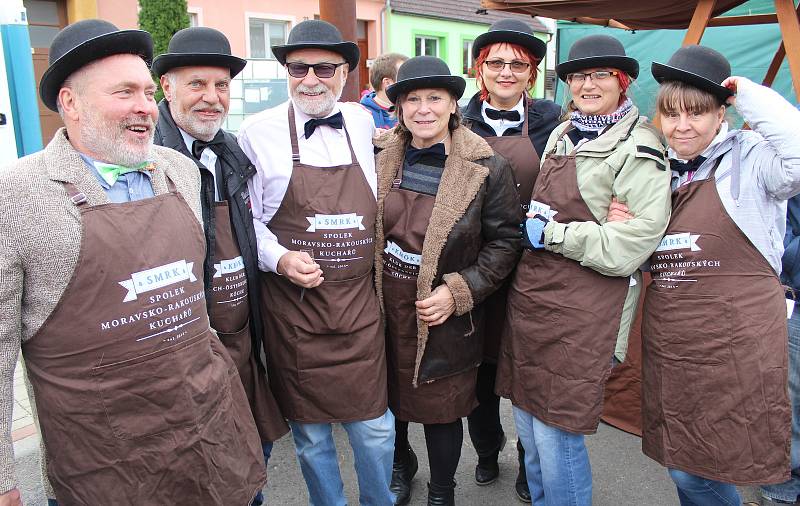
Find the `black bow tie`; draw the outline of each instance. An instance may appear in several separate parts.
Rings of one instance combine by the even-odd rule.
[[[343,129],[343,119],[341,111],[336,113],[336,114],[325,118],[315,118],[307,121],[304,126],[304,130],[305,138],[308,139],[314,132],[318,125],[328,125],[335,129]]]
[[[706,159],[707,157],[699,156],[690,161],[684,162],[674,159],[670,159],[670,167],[672,171],[676,171],[680,176],[690,171],[695,171],[699,169],[699,168]]]
[[[445,152],[445,147],[443,143],[437,143],[430,147],[418,149],[410,145],[407,147],[405,155],[405,160],[408,165],[413,165],[419,162],[424,157],[430,157],[439,160],[444,161],[448,158]]]
[[[498,110],[487,107],[485,111],[487,117],[493,120],[518,121],[521,119],[518,111],[514,110]]]
[[[215,136],[209,141],[195,140],[192,145],[192,153],[197,160],[200,160],[203,151],[208,147],[209,147],[219,156],[224,145],[225,140],[223,131],[219,130]]]

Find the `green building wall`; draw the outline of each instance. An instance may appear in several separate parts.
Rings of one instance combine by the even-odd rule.
[[[462,75],[466,80],[468,84],[463,98],[467,99],[478,91],[475,80],[463,74],[463,45],[465,41],[472,41],[487,30],[489,25],[439,19],[395,13],[389,13],[388,18],[387,52],[396,52],[415,57],[415,37],[420,36],[432,37],[439,39],[439,57],[446,61],[453,75]],[[545,60],[539,65],[539,75],[533,93],[533,97],[544,97],[544,76]],[[536,36],[547,42],[550,36],[546,33],[537,33]]]

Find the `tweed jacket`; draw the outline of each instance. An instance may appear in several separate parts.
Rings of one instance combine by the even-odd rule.
[[[89,206],[109,203],[108,198],[94,175],[66,137],[66,129],[61,128],[44,150],[0,168],[0,289],[0,494],[16,487],[11,429],[13,402],[13,377],[15,365],[22,343],[35,334],[56,306],[65,290],[78,260],[82,232],[80,213],[68,196],[62,182],[70,182],[86,195]],[[169,176],[200,222],[199,192],[200,184],[198,173],[192,161],[171,149],[154,146],[151,157],[156,167],[151,175],[155,195],[168,193],[165,174]]]
[[[462,125],[452,132],[451,148],[445,164],[423,245],[422,260],[417,281],[417,300],[424,300],[439,284],[446,284],[454,298],[455,311],[442,326],[436,346],[428,346],[429,330],[427,323],[417,318],[418,336],[414,378],[414,385],[456,374],[480,365],[483,349],[483,301],[500,286],[516,265],[521,251],[521,235],[518,228],[522,218],[512,172],[507,160],[495,154],[485,140]],[[375,257],[376,286],[382,310],[384,306],[382,283],[384,238],[383,215],[384,202],[402,162],[405,144],[393,130],[373,140],[380,152],[375,160],[378,171],[378,212],[376,220]]]

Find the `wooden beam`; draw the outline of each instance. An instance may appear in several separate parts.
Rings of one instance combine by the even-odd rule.
[[[778,22],[777,16],[774,14],[763,14],[761,15],[729,16],[721,16],[710,19],[707,26],[709,27],[730,26],[740,26],[762,24],[769,24]]]
[[[336,26],[342,34],[344,41],[357,42],[356,0],[319,0],[320,14],[320,19],[327,21]],[[348,77],[342,95],[341,100],[358,102],[360,98],[359,75],[359,68],[353,68],[348,70]],[[361,55],[359,65],[361,65],[368,57],[368,55]]]
[[[775,0],[775,7],[785,49],[789,62],[789,68],[796,97],[800,102],[800,24],[794,4],[793,0]]]
[[[698,44],[702,38],[703,34],[712,14],[717,0],[698,0],[697,6],[693,15],[682,45],[684,46]]]
[[[777,50],[769,67],[762,83],[765,86],[771,87],[776,77],[784,58],[786,53],[784,44],[785,43],[781,42]]]
[[[633,30],[630,27],[613,19],[608,19],[585,17],[578,17],[570,19],[572,21],[584,24],[590,24],[626,30]]]

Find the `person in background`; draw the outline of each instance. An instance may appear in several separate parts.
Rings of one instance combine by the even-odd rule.
[[[524,447],[527,477],[533,504],[587,506],[592,503],[592,474],[584,436],[596,432],[602,408],[604,386],[614,360],[622,360],[642,281],[638,269],[657,247],[669,219],[669,176],[659,136],[626,94],[630,84],[639,75],[638,61],[626,55],[621,42],[608,35],[591,35],[574,42],[567,60],[556,67],[558,77],[570,87],[569,120],[556,128],[550,136],[536,183],[524,231],[526,247],[513,277],[508,297],[507,316],[498,366],[497,391],[512,400],[517,431]],[[615,200],[625,203],[636,217],[622,223],[606,221],[607,213]]]
[[[311,505],[346,505],[331,424],[342,423],[353,450],[361,504],[385,506],[395,503],[390,486],[394,438],[394,417],[388,409],[385,339],[373,274],[376,203],[376,173],[372,138],[376,130],[371,117],[359,103],[338,103],[349,69],[356,70],[360,51],[355,43],[343,40],[338,29],[324,20],[302,21],[291,30],[287,43],[271,47],[276,59],[287,68],[290,99],[286,103],[247,118],[239,131],[239,144],[258,170],[248,183],[258,244],[258,262],[263,274],[262,308],[265,322],[264,341],[271,387],[283,414],[288,419]]]
[[[42,458],[47,496],[63,505],[174,504],[177,499],[193,505],[248,505],[267,480],[259,438],[235,364],[209,325],[202,276],[205,246],[201,220],[199,176],[193,162],[173,150],[153,145],[157,108],[154,83],[148,69],[153,47],[149,32],[119,29],[107,21],[88,19],[67,26],[56,35],[50,47],[50,64],[40,82],[39,97],[50,110],[58,111],[65,124],[43,151],[23,158],[0,170],[0,345],[3,375],[0,385],[3,415],[0,424],[0,505],[21,505],[14,479],[11,428],[13,370],[21,347],[44,445]]]
[[[735,485],[783,483],[790,479],[791,406],[787,393],[787,317],[785,295],[779,279],[786,222],[786,200],[800,192],[800,112],[774,91],[732,74],[729,60],[711,48],[696,45],[680,48],[666,64],[653,62],[651,71],[660,86],[656,101],[661,130],[668,143],[673,188],[672,215],[665,236],[650,261],[653,282],[647,289],[643,314],[643,348],[642,381],[643,453],[668,468],[682,506],[738,505],[742,502]],[[733,104],[752,130],[731,130],[725,120],[726,106]]]
[[[397,419],[392,489],[397,496],[396,504],[407,504],[411,497],[411,481],[419,465],[408,439],[408,422],[423,423],[430,467],[428,506],[454,505],[455,474],[463,440],[462,419],[478,405],[475,396],[476,374],[483,355],[483,301],[500,286],[518,260],[520,247],[519,226],[521,215],[509,162],[494,153],[486,141],[462,125],[457,102],[464,92],[465,79],[451,75],[445,61],[427,55],[410,59],[399,68],[398,81],[387,89],[388,98],[397,106],[399,124],[394,129],[376,139],[378,179],[378,214],[376,228],[376,280],[386,318],[389,377],[389,404]]]
[[[480,88],[462,111],[464,124],[487,141],[494,151],[507,159],[513,169],[523,215],[528,211],[535,180],[539,172],[540,160],[548,138],[553,130],[560,122],[561,108],[550,100],[529,98],[539,73],[537,67],[546,53],[546,44],[535,36],[531,27],[525,22],[514,19],[505,19],[496,22],[473,42],[472,53],[475,62],[476,80]],[[482,487],[495,482],[499,475],[498,456],[506,441],[499,414],[499,396],[494,392],[500,336],[505,319],[508,282],[500,289],[489,297],[485,303],[487,333],[484,343],[484,359],[479,369],[476,394],[479,404],[467,418],[470,437],[478,455],[478,462],[475,468],[475,482]],[[514,491],[522,502],[530,502],[530,494],[525,473],[523,445],[518,439],[517,446],[519,467]]]
[[[231,55],[229,42],[223,33],[208,27],[192,27],[177,32],[170,41],[168,51],[155,58],[151,69],[160,80],[165,97],[159,105],[159,115],[154,140],[155,144],[171,148],[192,159],[200,175],[201,193],[200,201],[204,223],[206,246],[204,273],[206,300],[211,325],[237,365],[262,442],[262,448],[266,464],[274,442],[289,431],[272,394],[260,358],[263,323],[261,319],[259,274],[257,262],[257,252],[247,180],[255,173],[255,169],[237,143],[236,137],[220,128],[228,113],[231,81],[246,65],[246,60]],[[252,505],[259,506],[264,502],[260,491]]]
[[[372,115],[376,128],[381,129],[389,129],[396,125],[397,119],[391,110],[393,106],[386,95],[386,89],[395,82],[399,66],[409,58],[399,53],[387,53],[379,56],[374,60],[369,73],[370,84],[374,91],[367,93],[362,97],[361,102],[369,111]]]

